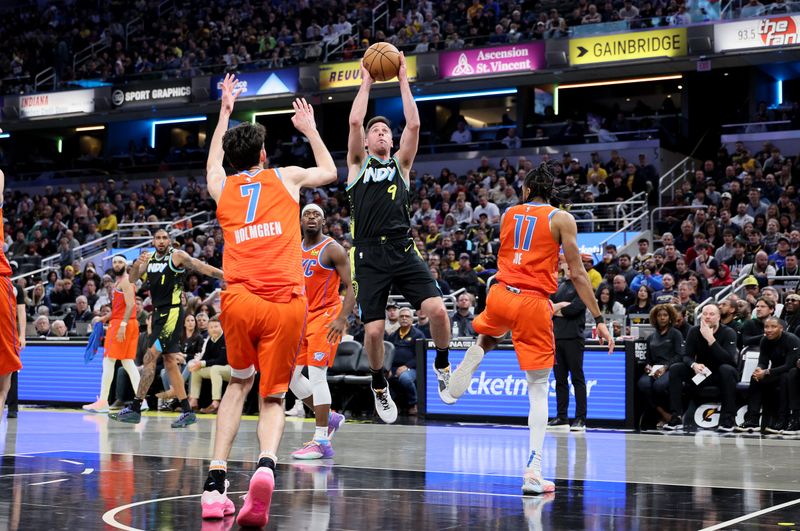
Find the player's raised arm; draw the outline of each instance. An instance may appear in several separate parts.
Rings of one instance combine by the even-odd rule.
[[[207,163],[207,185],[209,193],[215,201],[219,200],[226,175],[223,165],[224,160],[223,139],[225,133],[228,129],[229,120],[233,110],[235,100],[241,92],[242,88],[235,90],[237,80],[233,74],[226,74],[222,84],[221,105],[219,119],[211,140]]]
[[[571,273],[571,279],[580,298],[595,318],[602,314],[596,300],[588,274],[584,269],[577,243],[577,226],[572,215],[564,211],[559,211],[553,216],[552,223],[554,235],[561,243],[565,257]],[[614,342],[604,322],[597,322],[597,336],[609,342],[609,354],[614,350]]]
[[[409,172],[412,166],[417,153],[419,140],[419,133],[421,124],[417,106],[412,93],[407,75],[406,62],[403,52],[400,55],[400,65],[398,76],[404,112],[404,116],[406,124],[401,137],[399,149],[396,153],[397,160],[399,161],[404,179],[408,179]]]
[[[305,187],[314,188],[335,182],[337,178],[337,172],[334,160],[324,143],[316,127],[313,108],[304,98],[298,98],[293,103],[295,114],[292,118],[293,125],[307,138],[311,147],[316,163],[316,167],[306,168],[295,166],[279,168],[287,186],[293,185],[298,194],[300,188]]]
[[[360,167],[366,157],[364,133],[364,120],[366,116],[371,86],[374,82],[369,72],[364,66],[362,61],[360,66],[362,78],[362,82],[360,86],[357,94],[353,101],[349,118],[349,129],[347,163],[349,169],[352,165]],[[351,174],[357,174],[357,172],[351,172]]]
[[[192,257],[186,252],[181,250],[177,250],[172,255],[171,259],[175,267],[180,267],[196,271],[206,276],[216,278],[220,280],[224,280],[224,276],[223,271],[206,263]]]

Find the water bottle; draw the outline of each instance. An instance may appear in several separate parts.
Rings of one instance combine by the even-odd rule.
[[[460,331],[458,323],[454,321],[453,323],[452,334],[452,338],[456,338],[460,337]]]

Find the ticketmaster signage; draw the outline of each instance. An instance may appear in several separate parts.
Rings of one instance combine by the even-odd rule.
[[[545,64],[545,42],[538,42],[515,45],[446,52],[439,54],[439,68],[442,78],[450,78],[474,76],[484,76],[496,74],[519,72],[529,72],[542,68]]]
[[[426,371],[426,414],[455,415],[461,417],[527,417],[529,410],[528,386],[524,371],[520,370],[515,351],[507,348],[500,348],[486,355],[471,381],[466,392],[456,404],[446,405],[439,398],[436,378],[430,362],[436,354],[433,349],[427,350]],[[621,421],[626,419],[627,385],[626,352],[617,349],[610,357],[606,348],[585,348],[584,353],[584,370],[587,386],[588,408],[588,418]],[[550,373],[548,407],[550,417],[556,417],[556,400],[554,375]],[[449,351],[451,363],[456,367],[464,356],[465,350],[453,348]],[[575,401],[573,397],[570,401],[569,415],[574,416]],[[574,396],[571,385],[570,394]]]
[[[651,58],[685,56],[688,51],[686,28],[671,29],[624,33],[612,35],[598,35],[590,37],[570,39],[569,45],[570,65],[583,65]]]
[[[765,48],[800,44],[800,16],[781,16],[777,17],[748,19],[736,22],[714,25],[714,44],[716,52],[744,49]]]
[[[90,113],[94,111],[95,105],[95,91],[91,89],[81,90],[28,95],[19,97],[19,115],[21,119],[25,119],[44,116],[51,116],[81,113]]]

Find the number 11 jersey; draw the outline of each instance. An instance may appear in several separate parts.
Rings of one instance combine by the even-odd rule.
[[[279,169],[264,169],[244,172],[226,177],[217,207],[217,217],[224,234],[223,270],[226,282],[230,285],[241,284],[251,293],[265,300],[278,303],[288,303],[293,297],[304,294],[304,280],[302,266],[300,211],[298,201],[290,195],[282,181]]]
[[[526,203],[509,208],[504,214],[501,229],[497,281],[516,288],[538,292],[545,296],[549,296],[557,290],[557,272],[560,244],[554,241],[550,228],[550,221],[558,209],[547,204]]]

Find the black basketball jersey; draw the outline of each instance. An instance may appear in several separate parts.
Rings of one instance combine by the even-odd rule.
[[[172,262],[174,248],[170,248],[166,254],[160,257],[157,253],[153,254],[148,262],[143,280],[148,282],[151,300],[155,308],[167,307],[180,305],[186,269],[177,269]]]
[[[410,197],[408,187],[402,176],[399,165],[395,157],[385,161],[369,154],[358,176],[347,188],[350,205],[351,223],[351,233],[354,241],[383,237],[394,237],[407,235],[410,229],[409,198]]]

